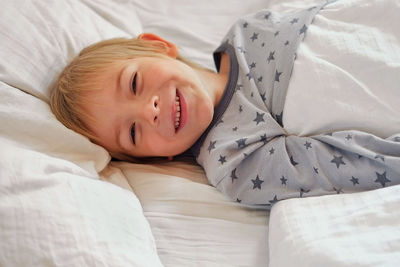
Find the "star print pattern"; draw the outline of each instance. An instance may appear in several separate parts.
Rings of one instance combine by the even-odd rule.
[[[345,163],[343,161],[343,156],[337,156],[333,155],[334,158],[330,161],[335,164],[336,164],[336,167],[339,168],[341,164],[345,165]]]
[[[379,183],[383,186],[381,187],[385,187],[386,183],[390,183],[392,181],[390,180],[386,177],[386,171],[381,174],[377,172],[376,173],[377,179],[374,181],[377,183]]]
[[[251,180],[253,184],[253,189],[257,189],[255,188],[261,189],[261,185],[264,181],[259,179],[259,176],[257,175],[256,179]]]
[[[307,150],[312,148],[312,146],[310,142],[306,141],[304,145],[305,146]]]
[[[238,178],[236,174],[236,167],[234,170],[233,169],[231,173],[232,183],[233,183],[235,179],[239,179]]]
[[[256,118],[252,121],[255,121],[257,125],[262,122],[265,122],[264,117],[263,119],[264,113],[260,113],[256,112]]]
[[[216,149],[215,148],[216,141],[210,141],[207,151],[208,149],[209,153],[210,153],[212,149]]]
[[[379,188],[400,183],[400,134],[389,139],[382,139],[369,134],[350,130],[326,133],[309,137],[287,135],[283,125],[284,102],[297,47],[304,38],[314,15],[319,11],[320,7],[314,7],[308,10],[296,12],[287,16],[276,16],[271,12],[259,13],[238,22],[238,27],[233,27],[217,52],[229,52],[231,57],[238,61],[238,75],[231,87],[232,93],[226,101],[226,107],[219,111],[199,147],[199,151],[195,152],[197,161],[203,166],[211,183],[239,203],[262,205],[268,209],[279,200],[297,197],[306,197],[318,195],[321,191],[330,194],[339,194]],[[264,24],[267,30],[263,29]]]
[[[246,146],[246,142],[245,144],[247,138],[242,138],[236,141],[237,142],[238,148],[242,148]]]

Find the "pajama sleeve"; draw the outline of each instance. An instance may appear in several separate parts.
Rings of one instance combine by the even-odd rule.
[[[400,135],[383,139],[367,133],[356,131],[344,131],[308,137],[290,136],[285,135],[283,128],[280,135],[260,135],[259,140],[252,143],[246,143],[247,139],[236,142],[237,148],[232,147],[230,155],[242,154],[243,159],[232,165],[225,175],[216,186],[233,199],[241,203],[269,207],[279,200],[297,197],[316,196],[330,194],[348,193],[375,189],[400,183]],[[251,153],[246,154],[246,147],[253,148]],[[265,128],[266,133],[270,132],[271,128]]]

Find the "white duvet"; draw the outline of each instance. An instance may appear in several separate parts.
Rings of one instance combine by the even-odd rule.
[[[317,15],[308,30],[305,40],[299,47],[289,87],[284,109],[283,123],[287,133],[305,136],[336,131],[353,129],[370,133],[385,138],[400,132],[400,75],[400,1],[394,0],[390,1],[374,0],[365,1],[361,0],[346,0],[329,5]]]
[[[305,136],[345,129],[355,129],[365,131],[384,138],[400,132],[400,16],[400,1],[382,0],[363,1],[359,0],[339,1],[327,7],[318,14],[308,30],[304,42],[300,45],[285,103],[283,122],[288,133]],[[273,207],[270,218],[269,242],[271,267],[296,266],[400,266],[400,185],[368,192],[283,201]]]
[[[105,150],[66,128],[56,120],[48,105],[49,92],[56,77],[66,63],[84,47],[99,40],[117,37],[133,37],[144,31],[153,31],[180,45],[199,49],[198,54],[185,53],[201,64],[212,67],[211,51],[236,17],[265,5],[265,1],[252,0],[253,6],[243,6],[242,1],[233,1],[228,9],[221,1],[219,9],[203,2],[187,1],[187,8],[178,8],[180,4],[172,1],[96,0],[41,1],[29,0],[5,1],[1,2],[0,17],[0,157],[0,266],[152,266],[230,266],[237,264],[248,266],[266,265],[268,261],[267,246],[268,214],[264,212],[250,211],[226,200],[215,188],[205,184],[204,172],[200,172],[200,178],[194,182],[178,176],[193,178],[197,174],[189,169],[185,176],[182,171],[163,175],[156,169],[149,169],[145,175],[128,164],[122,170],[109,166],[110,156]],[[206,19],[219,24],[212,30],[198,20]],[[248,245],[244,251],[236,240],[246,241]],[[219,16],[222,7],[227,11],[226,16]],[[148,188],[140,182],[153,182]],[[195,34],[197,30],[196,39],[184,34]],[[169,30],[176,26],[176,31]]]

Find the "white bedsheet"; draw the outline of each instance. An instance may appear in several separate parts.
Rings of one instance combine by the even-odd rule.
[[[317,15],[298,51],[289,87],[284,109],[283,123],[287,133],[304,136],[335,131],[352,129],[368,132],[384,138],[400,132],[400,92],[399,88],[400,80],[400,1],[386,0],[372,0],[368,1],[358,0],[337,1],[328,6]]]
[[[208,184],[203,170],[198,166],[191,164],[176,162],[162,164],[147,164],[113,163],[112,165],[121,169],[127,178],[129,183],[140,200],[146,217],[150,224],[157,246],[158,255],[165,266],[205,266],[209,267],[220,266],[268,266],[268,223],[269,213],[265,211],[247,209],[229,200],[213,187]]]

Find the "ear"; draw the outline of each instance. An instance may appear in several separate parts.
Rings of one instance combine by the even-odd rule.
[[[178,49],[176,45],[166,40],[155,34],[151,33],[141,33],[137,38],[137,39],[142,40],[152,41],[156,41],[160,42],[164,44],[166,48],[166,52],[165,53],[169,56],[173,58],[177,58],[178,54]]]

